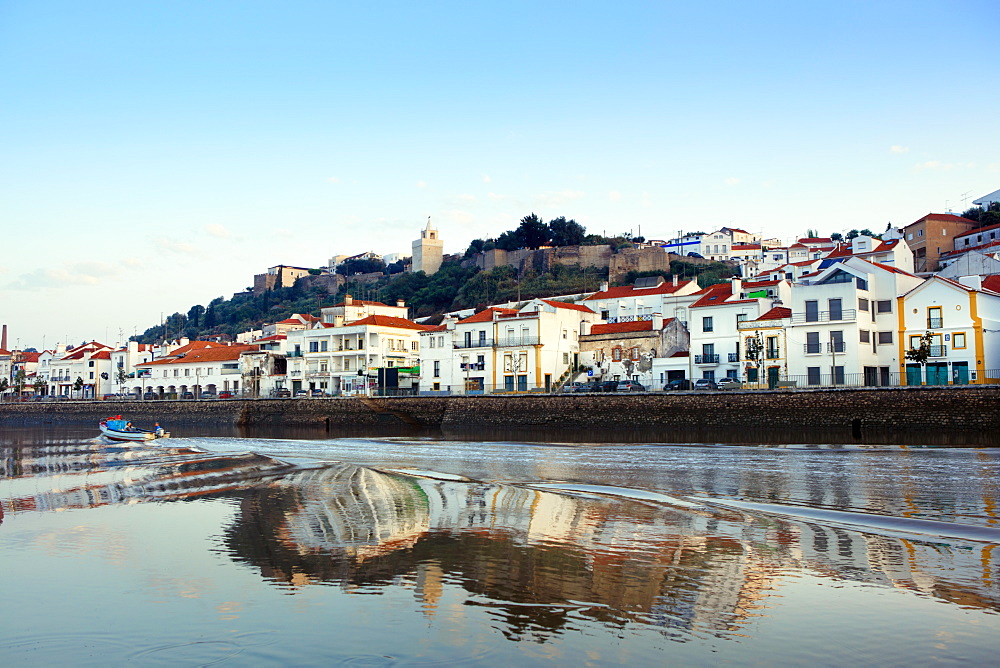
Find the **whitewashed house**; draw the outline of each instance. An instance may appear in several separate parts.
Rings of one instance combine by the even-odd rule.
[[[932,385],[993,383],[1000,382],[1000,276],[989,277],[985,283],[980,276],[962,277],[957,281],[933,275],[898,299],[903,327],[900,338],[900,368],[906,385]],[[921,336],[931,334],[929,357],[924,364],[904,358],[906,351],[921,348]]]
[[[741,378],[741,335],[739,327],[741,322],[755,319],[771,308],[773,301],[771,297],[740,298],[744,293],[742,279],[734,278],[729,282],[710,286],[696,293],[696,301],[690,305],[688,328],[690,339],[689,379],[705,378],[713,381],[723,377]]]
[[[838,385],[894,385],[892,375],[899,366],[898,340],[899,316],[896,299],[921,283],[923,279],[897,268],[873,263],[854,257],[847,257],[794,284],[788,306],[792,311],[786,333],[788,353],[788,376],[800,386]]]
[[[153,394],[161,398],[200,398],[203,394],[215,395],[224,391],[236,393],[241,391],[242,374],[240,357],[243,352],[257,350],[255,346],[241,345],[232,345],[203,341],[195,341],[170,351],[164,356],[136,365],[137,375],[143,387],[143,396]]]
[[[79,398],[92,398],[118,391],[112,380],[111,348],[106,345],[93,341],[68,350],[53,358],[50,363],[49,394],[56,395],[64,395]],[[82,382],[78,391],[77,378]]]

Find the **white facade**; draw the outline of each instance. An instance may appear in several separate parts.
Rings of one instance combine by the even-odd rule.
[[[654,313],[659,313],[666,319],[677,317],[680,321],[687,321],[686,308],[695,300],[692,296],[700,290],[696,280],[682,281],[675,275],[669,283],[665,281],[648,287],[637,287],[633,286],[611,287],[604,283],[599,291],[579,302],[599,315],[602,321],[610,323],[625,322],[631,320],[650,320]]]
[[[579,351],[578,337],[581,329],[599,321],[598,315],[585,306],[535,298],[518,310],[494,307],[457,322],[449,321],[443,326],[427,332],[421,336],[421,392],[475,393],[499,391],[516,392],[548,389],[566,378],[577,363]]]
[[[900,369],[907,385],[974,384],[988,382],[1000,382],[1000,294],[982,289],[982,282],[978,276],[964,277],[955,282],[935,275],[900,298],[903,328],[900,344]],[[929,357],[924,365],[905,358],[905,351],[921,347],[921,337],[928,333],[932,335]]]
[[[166,356],[136,365],[137,373],[144,395],[151,393],[159,397],[174,398],[189,398],[186,394],[198,398],[204,394],[215,394],[226,391],[236,393],[241,391],[242,373],[239,355],[245,352],[257,350],[254,346],[228,345],[202,341],[196,341],[171,351]]]
[[[697,294],[697,300],[691,305],[688,326],[690,337],[689,379],[702,378],[716,380],[723,377],[741,378],[741,338],[739,324],[744,321],[753,320],[772,307],[773,298],[740,299],[743,289],[741,280],[733,278],[732,282],[710,286]]]
[[[922,279],[900,270],[878,266],[861,259],[849,257],[828,267],[805,281],[793,285],[790,306],[792,312],[786,332],[789,376],[800,385],[894,385],[891,374],[899,370],[898,334],[899,320],[896,298],[920,284]]]

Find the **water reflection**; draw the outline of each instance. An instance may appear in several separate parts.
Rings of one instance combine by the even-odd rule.
[[[946,532],[918,536],[897,530],[876,518],[954,523],[986,532],[996,531],[996,456],[985,453],[940,456],[934,452],[824,453],[821,457],[777,450],[678,448],[668,454],[674,466],[662,465],[665,450],[564,448],[547,459],[522,449],[504,471],[538,477],[520,482],[487,482],[408,475],[343,462],[298,464],[254,453],[212,454],[177,441],[169,447],[138,445],[117,446],[66,437],[46,443],[0,446],[0,522],[17,515],[199,498],[224,500],[236,509],[232,523],[220,530],[219,547],[229,560],[250,566],[268,583],[293,596],[332,584],[353,595],[410,592],[417,610],[428,619],[487,614],[494,628],[510,639],[544,641],[572,632],[591,633],[596,626],[622,635],[641,627],[677,642],[754,636],[757,621],[772,614],[802,575],[899,591],[993,614],[1000,611],[1000,571],[995,540],[956,539]],[[451,449],[470,475],[488,447]],[[824,518],[849,511],[862,515],[853,528]],[[760,506],[752,510],[734,505],[734,498]],[[358,452],[359,444],[350,442],[343,453]],[[631,496],[630,489],[661,492]],[[196,542],[179,531],[177,541]],[[688,503],[663,501],[668,494]]]
[[[992,546],[969,542],[918,541],[771,518],[767,520],[725,511],[705,512],[622,499],[557,493],[509,485],[444,481],[387,474],[343,463],[330,467],[293,473],[254,489],[242,499],[239,520],[226,531],[225,545],[235,559],[256,566],[264,577],[294,591],[312,584],[336,584],[351,592],[370,592],[402,584],[412,587],[425,614],[433,616],[445,588],[459,586],[471,595],[466,604],[492,606],[501,629],[510,637],[542,638],[578,626],[583,619],[620,627],[635,622],[659,627],[678,641],[694,634],[726,635],[745,631],[749,621],[767,610],[769,597],[778,594],[790,575],[805,569],[821,576],[901,588],[946,601],[989,610],[1000,610]]]

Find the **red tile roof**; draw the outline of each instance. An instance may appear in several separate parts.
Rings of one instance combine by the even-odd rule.
[[[193,349],[179,357],[172,353],[171,356],[135,365],[137,368],[146,366],[155,365],[202,363],[220,361],[230,361],[238,359],[243,352],[258,352],[257,347],[250,345],[235,345],[207,348],[199,348]]]
[[[574,310],[589,313],[596,313],[588,307],[579,304],[562,302],[553,300],[542,299],[543,302],[556,308],[560,308]]]
[[[821,243],[828,244],[832,242],[832,238],[801,238],[797,241],[802,244],[813,243]]]
[[[90,359],[102,359],[111,360],[111,350],[101,350],[92,355]]]
[[[1000,275],[991,275],[983,278],[982,285],[985,289],[995,292],[1000,293]]]
[[[761,250],[761,244],[733,244],[731,248],[733,251],[742,250]]]
[[[347,306],[356,306],[360,305],[377,306],[389,306],[381,302],[373,301],[367,301],[356,299],[352,299],[352,303],[347,305],[344,301],[334,305],[334,307]]]
[[[608,290],[597,292],[586,299],[585,301],[607,299],[614,299],[635,296],[641,296],[657,294],[672,294],[682,287],[692,282],[679,280],[677,286],[674,286],[670,280],[654,288],[636,288],[633,286],[628,286],[610,287]]]
[[[782,307],[774,307],[756,319],[757,321],[776,320],[791,317],[792,310],[790,308]]]
[[[425,329],[423,333],[434,333],[438,332],[447,331],[447,326],[446,322],[436,326],[431,326],[427,329]]]
[[[915,275],[905,271],[893,266],[873,261],[869,261],[870,264],[891,272],[908,276],[915,277]]]
[[[618,323],[602,324],[594,324],[591,329],[591,334],[605,334],[644,331],[653,331],[653,324],[651,320],[645,320],[643,321],[638,321]],[[670,318],[663,321],[664,327],[674,319]]]
[[[972,225],[976,225],[976,222],[966,218],[952,214],[938,214],[930,213],[919,219],[912,224],[916,224],[929,219],[940,220],[938,221],[954,222],[967,223]]]
[[[267,337],[256,339],[252,344],[258,344],[258,343],[275,341],[286,340],[288,336],[281,334],[278,334]]]
[[[386,327],[390,327],[422,331],[428,329],[429,326],[419,324],[409,320],[395,316],[377,315],[370,315],[359,320],[347,323],[347,326],[364,325]]]
[[[694,294],[700,298],[692,304],[690,308],[706,306],[712,306],[724,303],[728,298],[732,296],[732,285],[730,281],[725,283],[715,284],[704,289]]]
[[[496,307],[491,307],[459,321],[459,323],[469,323],[490,322],[494,320],[494,313],[497,313],[501,315],[517,315],[517,310],[515,309]]]

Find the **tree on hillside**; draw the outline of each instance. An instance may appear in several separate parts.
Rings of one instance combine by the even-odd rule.
[[[515,251],[522,247],[522,244],[519,236],[516,231],[506,231],[496,238],[496,248],[507,251]]]
[[[843,241],[844,237],[842,236],[844,235],[839,232],[832,232],[829,238],[833,241]]]
[[[975,221],[982,227],[1000,224],[1000,202],[992,202],[985,211],[981,206],[972,207],[961,214],[962,217]]]
[[[552,245],[557,246],[566,246],[581,245],[586,234],[585,228],[574,220],[567,220],[563,215],[552,220],[548,224],[549,234]]]
[[[521,219],[520,224],[516,232],[518,239],[521,243],[521,247],[532,249],[536,249],[548,243],[550,239],[550,229],[536,214],[533,213]]]
[[[369,273],[384,272],[386,267],[385,262],[380,259],[359,259],[349,259],[337,266],[335,273],[346,276],[350,276],[359,273]]]
[[[199,304],[191,307],[186,315],[191,326],[196,327],[200,326],[201,319],[205,312],[205,308]]]

